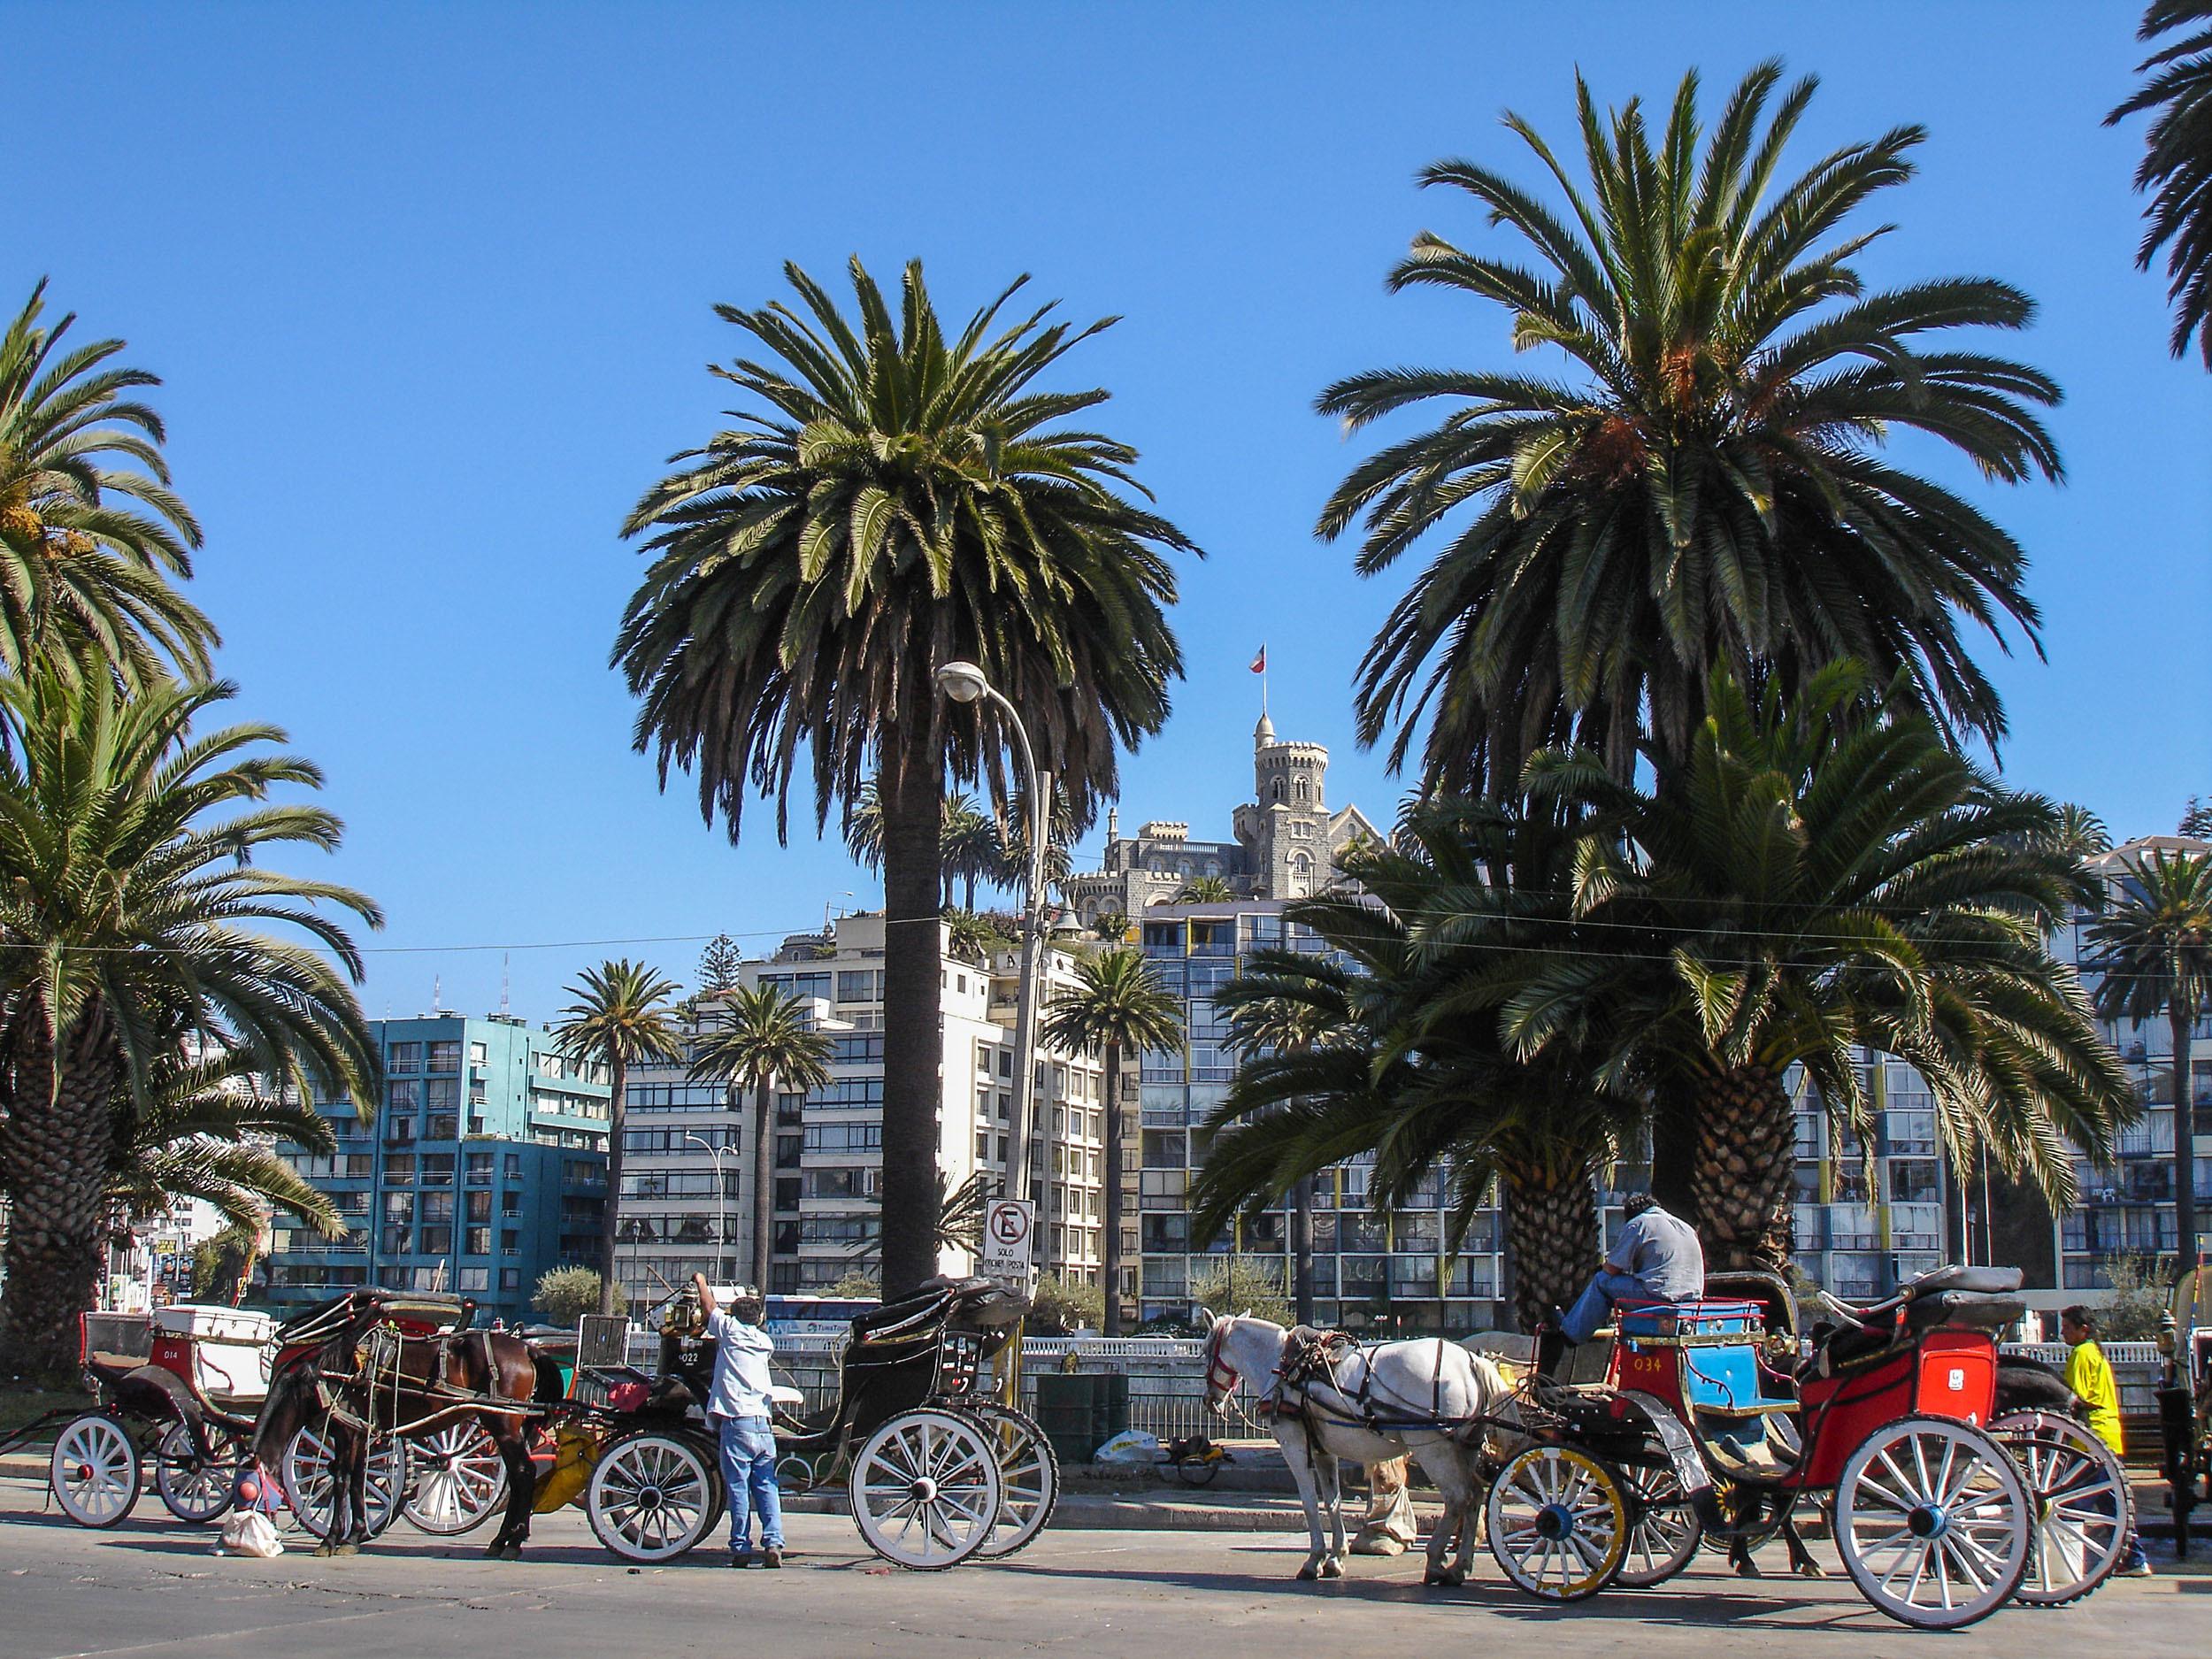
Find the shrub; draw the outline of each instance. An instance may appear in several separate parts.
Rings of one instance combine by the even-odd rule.
[[[573,1325],[582,1316],[597,1312],[601,1286],[601,1276],[595,1269],[579,1265],[552,1269],[540,1277],[531,1303],[555,1325]],[[627,1313],[627,1301],[624,1291],[618,1286],[613,1295],[613,1311],[618,1315]]]
[[[1095,1330],[1102,1325],[1104,1303],[1102,1287],[1078,1280],[1070,1280],[1053,1274],[1041,1275],[1033,1294],[1028,1329],[1041,1334],[1066,1334],[1081,1328]]]
[[[1249,1315],[1288,1326],[1293,1322],[1280,1264],[1268,1259],[1231,1255],[1210,1262],[1191,1281],[1192,1301],[1220,1316]]]

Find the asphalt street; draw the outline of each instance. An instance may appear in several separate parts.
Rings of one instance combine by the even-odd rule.
[[[1303,1540],[1284,1535],[1052,1530],[1013,1562],[920,1576],[888,1567],[867,1553],[843,1517],[793,1516],[791,1563],[782,1571],[727,1570],[718,1548],[661,1569],[630,1570],[598,1547],[577,1510],[540,1517],[527,1559],[518,1563],[485,1562],[467,1541],[428,1540],[402,1525],[357,1557],[327,1562],[294,1552],[267,1562],[212,1556],[213,1531],[173,1522],[150,1494],[131,1520],[109,1532],[85,1532],[42,1508],[41,1483],[0,1479],[0,1659],[73,1659],[158,1654],[168,1659],[419,1659],[495,1653],[543,1658],[713,1654],[790,1659],[895,1653],[918,1659],[1033,1653],[1204,1659],[1299,1653],[1479,1652],[1491,1645],[1551,1656],[1645,1654],[1849,1655],[1939,1651],[1948,1659],[1983,1655],[2203,1655],[2212,1644],[2212,1578],[2168,1570],[2152,1581],[2115,1581],[2077,1607],[2047,1612],[2016,1608],[1948,1637],[1909,1632],[1868,1609],[1843,1578],[1737,1580],[1709,1559],[1659,1590],[1612,1592],[1568,1609],[1522,1599],[1479,1552],[1476,1579],[1460,1591],[1424,1591],[1417,1558],[1354,1559],[1346,1581],[1294,1584]]]

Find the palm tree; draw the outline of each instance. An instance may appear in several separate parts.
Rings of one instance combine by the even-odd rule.
[[[1078,331],[1041,308],[1007,326],[999,319],[1018,280],[948,338],[915,263],[905,271],[897,317],[859,261],[851,264],[856,320],[797,265],[785,267],[799,304],[719,311],[768,353],[718,372],[753,404],[647,493],[626,525],[653,560],[626,611],[613,656],[640,698],[636,745],[695,773],[703,813],[736,832],[749,789],[775,797],[780,833],[801,754],[808,757],[818,825],[876,780],[887,912],[884,1136],[886,1293],[895,1296],[935,1270],[930,1220],[939,1112],[941,833],[947,773],[1008,797],[995,726],[934,694],[935,671],[952,660],[972,661],[1021,712],[1038,754],[1081,813],[1115,782],[1116,749],[1160,728],[1182,658],[1164,615],[1177,591],[1167,553],[1195,549],[1172,525],[1133,501],[1134,450],[1117,440],[1060,423],[1105,401],[1103,390],[1047,392],[1034,382],[1105,322]]]
[[[373,1114],[380,1079],[373,1041],[353,991],[363,964],[335,910],[381,926],[372,901],[341,886],[285,875],[261,862],[265,849],[296,845],[334,850],[343,833],[336,817],[307,803],[270,803],[273,790],[319,787],[321,775],[309,761],[277,751],[283,732],[257,723],[196,733],[195,720],[234,695],[230,685],[188,687],[151,680],[127,695],[111,679],[44,664],[26,678],[0,681],[0,1050],[5,1056],[0,1145],[12,1192],[0,1349],[30,1375],[70,1376],[76,1367],[74,1315],[90,1304],[111,1178],[118,1164],[117,1125],[155,1121],[182,1029],[303,1100],[317,1087],[350,1097],[365,1118]],[[306,935],[305,943],[250,931],[265,923]]]
[[[2070,803],[2060,805],[2055,827],[2055,846],[2078,863],[2084,864],[2109,851],[2112,846],[2109,832],[2101,818],[2091,809]]]
[[[813,1029],[805,1003],[773,985],[764,984],[750,989],[736,988],[726,1000],[726,1020],[698,1046],[690,1069],[693,1078],[711,1078],[753,1090],[754,1205],[751,1264],[754,1282],[764,1293],[770,1289],[774,1183],[772,1089],[780,1080],[783,1090],[802,1094],[827,1083],[833,1043],[827,1033]]]
[[[1392,1210],[1432,1177],[1443,1179],[1449,1202],[1448,1243],[1455,1250],[1494,1184],[1502,1187],[1517,1314],[1525,1328],[1578,1291],[1597,1263],[1600,1240],[1594,1177],[1637,1125],[1641,1104],[1630,1092],[1605,1084],[1581,1041],[1566,1036],[1530,1062],[1504,1043],[1502,1004],[1511,987],[1491,972],[1494,957],[1534,945],[1577,959],[1593,948],[1573,930],[1565,896],[1580,842],[1566,819],[1519,807],[1452,802],[1408,814],[1392,847],[1356,849],[1345,864],[1365,895],[1331,895],[1294,905],[1286,916],[1314,932],[1331,955],[1258,951],[1215,1002],[1228,1010],[1246,1054],[1228,1097],[1211,1122],[1218,1133],[1195,1196],[1197,1230],[1209,1236],[1241,1206],[1269,1200],[1326,1167],[1371,1153],[1371,1208]]]
[[[2055,844],[2058,813],[2047,800],[2006,792],[1951,749],[1894,684],[1884,708],[1870,708],[1865,674],[1848,662],[1821,670],[1787,703],[1771,684],[1756,702],[1717,671],[1705,697],[1706,717],[1685,764],[1649,789],[1619,781],[1597,755],[1553,750],[1531,764],[1532,795],[1586,818],[1573,885],[1575,926],[1610,943],[1572,957],[1537,944],[1494,956],[1509,1043],[1530,1056],[1563,1034],[1601,1044],[1603,1073],[1637,1078],[1658,1098],[1655,1155],[1686,1149],[1695,1210],[1714,1265],[1783,1267],[1788,1258],[1793,1120],[1786,1073],[1800,1065],[1844,1132],[1869,1126],[1854,1047],[1878,1049],[1913,1064],[1932,1087],[1939,1131],[1955,1164],[1985,1145],[2008,1172],[2024,1172],[2059,1209],[2074,1200],[2073,1146],[2101,1160],[2132,1106],[2117,1059],[2099,1038],[2073,972],[2051,957],[2047,938],[2091,888],[2080,864]]]
[[[1003,855],[996,823],[989,815],[977,810],[972,799],[964,794],[953,795],[945,803],[939,841],[944,868],[943,902],[949,908],[952,903],[955,879],[964,883],[962,908],[972,913],[975,908],[975,893],[978,881],[994,879],[1001,869]]]
[[[1047,1006],[1040,1033],[1045,1042],[1067,1053],[1103,1051],[1105,1092],[1105,1167],[1103,1275],[1106,1288],[1104,1332],[1109,1336],[1119,1335],[1122,1323],[1123,1220],[1125,1202],[1124,1168],[1125,1133],[1121,1081],[1124,1056],[1129,1052],[1171,1048],[1182,1041],[1184,1021],[1179,1000],[1162,986],[1140,950],[1125,947],[1099,951],[1074,963],[1075,986],[1056,995]]]
[[[2173,1058],[2177,1222],[2181,1270],[2193,1265],[2199,1250],[2194,1204],[2192,1027],[2212,1001],[2212,855],[2155,851],[2125,872],[2116,901],[2088,929],[2089,941],[2101,953],[2093,966],[2103,974],[2094,997],[2100,1017],[2148,1021],[2162,1011],[2169,1021]]]
[[[205,677],[217,634],[207,618],[171,587],[170,580],[191,575],[190,550],[201,545],[201,528],[173,492],[160,447],[165,434],[157,412],[130,394],[160,384],[156,375],[111,362],[126,346],[114,339],[64,349],[73,314],[42,326],[45,282],[42,280],[0,340],[0,668],[19,675],[42,654],[65,664],[96,663],[137,684],[158,678],[173,664],[193,677]]]
[[[1233,888],[1226,879],[1218,876],[1202,876],[1189,879],[1184,881],[1171,902],[1179,904],[1202,904],[1232,902],[1235,896]]]
[[[2022,590],[2023,549],[1967,499],[1882,457],[1891,433],[1922,433],[2003,482],[2060,474],[2057,449],[2032,411],[2061,396],[2044,374],[2005,358],[1922,342],[1964,327],[2019,329],[2034,308],[2018,290],[1988,279],[1950,279],[1870,292],[1851,261],[1882,232],[1845,227],[1870,196],[1908,180],[1923,129],[1909,126],[1836,151],[1778,188],[1781,157],[1816,86],[1801,81],[1766,115],[1782,72],[1770,62],[1744,78],[1708,137],[1698,119],[1696,74],[1683,80],[1662,134],[1654,134],[1638,102],[1603,116],[1578,81],[1586,184],[1517,116],[1506,119],[1555,181],[1563,212],[1504,173],[1470,159],[1434,163],[1421,180],[1463,191],[1534,248],[1533,269],[1422,233],[1389,285],[1449,288],[1506,308],[1516,349],[1552,348],[1571,365],[1571,375],[1391,368],[1339,380],[1318,401],[1352,429],[1432,402],[1448,409],[1440,424],[1392,444],[1354,468],[1326,504],[1317,527],[1330,540],[1363,525],[1357,570],[1379,574],[1435,532],[1443,540],[1365,654],[1357,690],[1357,735],[1402,764],[1417,748],[1426,789],[1513,794],[1526,756],[1555,741],[1595,749],[1625,778],[1647,733],[1667,762],[1689,746],[1709,668],[1770,666],[1792,687],[1827,661],[1855,656],[1886,680],[1899,671],[1947,733],[1996,738],[2005,729],[1999,693],[1967,656],[1962,623],[1996,630],[2008,615],[2033,643],[2038,615]]]
[[[196,1060],[181,1042],[161,1051],[150,1070],[147,1102],[119,1123],[109,1186],[111,1200],[133,1213],[150,1214],[177,1197],[205,1201],[231,1225],[257,1230],[271,1210],[289,1211],[325,1237],[341,1236],[347,1225],[329,1195],[302,1177],[273,1145],[286,1141],[311,1153],[327,1155],[337,1146],[328,1120],[308,1097],[269,1087],[245,1050],[216,1051]]]
[[[1013,948],[1017,941],[995,916],[956,909],[944,912],[945,949],[956,958],[974,965],[984,965],[995,952]]]
[[[679,987],[648,964],[622,958],[582,972],[581,983],[565,988],[575,1001],[563,1010],[554,1031],[557,1049],[566,1056],[603,1066],[611,1082],[607,1186],[602,1227],[602,1263],[599,1313],[611,1316],[615,1310],[616,1263],[626,1110],[626,1075],[634,1065],[672,1061],[682,1056],[683,1041],[669,1001]]]
[[[2170,300],[2177,313],[2169,345],[2175,357],[2185,355],[2193,334],[2207,368],[2212,368],[2212,0],[2151,0],[2137,35],[2145,42],[2177,30],[2186,31],[2142,63],[2137,72],[2151,78],[2105,119],[2108,127],[2140,112],[2155,111],[2134,180],[2138,192],[2156,191],[2145,212],[2147,227],[2138,251],[2138,266],[2147,270],[2160,250],[2171,243],[2166,260]]]

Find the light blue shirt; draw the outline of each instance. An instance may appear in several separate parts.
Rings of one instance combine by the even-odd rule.
[[[766,1418],[772,1417],[770,1357],[774,1349],[774,1340],[763,1327],[745,1324],[719,1309],[710,1317],[706,1333],[718,1344],[707,1411],[711,1416],[736,1418]]]

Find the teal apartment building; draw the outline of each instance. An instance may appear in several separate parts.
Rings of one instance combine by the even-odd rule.
[[[528,1304],[539,1276],[570,1263],[596,1265],[603,1207],[611,1090],[603,1073],[558,1054],[549,1033],[508,1014],[477,1018],[441,1011],[419,1018],[372,1022],[385,1070],[384,1095],[373,1125],[363,1125],[349,1101],[318,1102],[337,1135],[338,1149],[328,1157],[287,1147],[293,1166],[332,1197],[348,1226],[342,1237],[326,1240],[284,1214],[274,1219],[265,1282],[254,1299],[282,1311],[364,1286],[463,1294],[479,1302],[480,1321],[526,1322],[536,1317]]]

